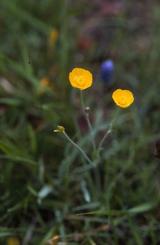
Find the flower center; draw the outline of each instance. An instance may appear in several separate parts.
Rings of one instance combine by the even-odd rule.
[[[77,79],[78,84],[82,84],[84,79],[83,78],[82,76],[78,76]]]
[[[124,105],[127,103],[127,98],[124,96],[122,96],[120,100],[120,102],[123,106]]]

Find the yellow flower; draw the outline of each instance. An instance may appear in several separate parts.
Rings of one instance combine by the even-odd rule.
[[[8,245],[20,245],[20,243],[18,239],[19,238],[14,237],[10,237],[9,239],[8,237],[7,244]]]
[[[40,81],[38,91],[41,95],[42,94],[51,88],[50,80],[46,77],[43,77]]]
[[[89,88],[91,86],[92,86],[93,81],[93,77],[91,72],[85,69],[81,68],[74,68],[69,74],[69,80],[71,84],[74,88],[79,88],[77,89],[83,90]]]
[[[52,245],[56,245],[59,244],[60,237],[57,235],[56,235],[48,241],[48,244]]]
[[[49,86],[49,79],[45,77],[40,80],[40,85],[42,89],[43,87],[43,89]]]
[[[49,41],[48,39],[49,43],[49,45],[52,49],[53,48],[58,38],[58,34],[59,34],[57,30],[56,31],[55,29],[51,31],[49,35]]]
[[[134,101],[134,97],[133,93],[129,90],[118,89],[114,91],[112,95],[112,98],[116,104],[117,105],[122,108],[126,108],[130,106]]]

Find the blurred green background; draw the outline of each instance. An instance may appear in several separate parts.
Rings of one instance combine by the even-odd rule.
[[[0,170],[0,244],[17,245],[42,245],[46,244],[57,245],[70,245],[81,244],[85,245],[148,244],[160,244],[160,210],[159,206],[160,200],[160,102],[159,96],[160,80],[159,66],[160,58],[160,6],[158,1],[94,0],[90,1],[84,0],[75,1],[71,0],[0,0]],[[53,130],[59,125],[63,125],[69,135],[85,149],[87,153],[91,154],[89,138],[81,113],[78,92],[69,86],[68,73],[75,66],[87,68],[94,73],[94,87],[84,92],[86,103],[90,106],[98,141],[111,121],[116,111],[116,107],[111,99],[112,91],[118,87],[130,88],[135,94],[135,104],[126,110],[119,111],[114,128],[105,145],[101,155],[101,168],[95,170],[100,173],[101,183],[100,187],[96,185],[92,169],[87,168],[84,160],[78,151],[71,146],[62,135],[54,134]],[[116,68],[112,85],[103,84],[99,76],[101,63],[107,59],[113,59]]]

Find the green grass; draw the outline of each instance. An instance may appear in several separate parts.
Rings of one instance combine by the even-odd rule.
[[[159,5],[154,2],[150,8],[150,17],[149,22],[137,17],[135,22],[129,10],[134,7],[132,3],[125,5],[125,11],[116,17],[103,19],[96,28],[100,33],[101,39],[96,40],[96,35],[91,34],[92,44],[91,49],[81,50],[77,44],[89,17],[90,13],[95,14],[93,6],[86,6],[85,1],[74,3],[63,0],[30,1],[10,0],[1,0],[0,13],[0,137],[0,244],[6,244],[8,237],[17,236],[22,244],[43,245],[56,234],[60,236],[59,241],[51,245],[68,244],[72,245],[141,244],[160,244],[159,207],[160,199],[159,186],[159,159],[154,156],[155,142],[160,138],[159,123],[160,119],[159,108],[159,89],[160,83],[159,62],[160,54]],[[97,76],[101,60],[108,56],[112,56],[116,64],[116,81],[111,90],[102,88],[99,80],[95,81],[95,87],[85,92],[85,98],[91,109],[91,113],[95,115],[94,129],[97,134],[97,143],[102,132],[109,125],[117,111],[111,100],[112,89],[122,86],[128,87],[135,92],[135,105],[126,110],[119,110],[112,132],[107,140],[101,153],[101,163],[97,167],[89,166],[79,152],[60,134],[54,134],[53,130],[59,125],[64,125],[67,133],[91,156],[90,135],[79,128],[76,120],[80,115],[79,94],[68,85],[68,73],[73,66],[81,66],[89,68]],[[48,46],[49,33],[54,28],[60,33],[52,51]],[[50,81],[50,87],[40,94],[40,80],[46,76]],[[106,114],[105,118],[101,118],[101,111]],[[88,29],[83,35],[89,35]],[[94,178],[99,176],[100,182]]]

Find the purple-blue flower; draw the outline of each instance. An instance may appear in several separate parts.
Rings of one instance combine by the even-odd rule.
[[[115,66],[112,60],[111,59],[107,59],[109,60],[105,60],[101,65],[100,70],[100,76],[103,82],[106,83],[110,83],[113,79],[114,72],[115,68]]]

